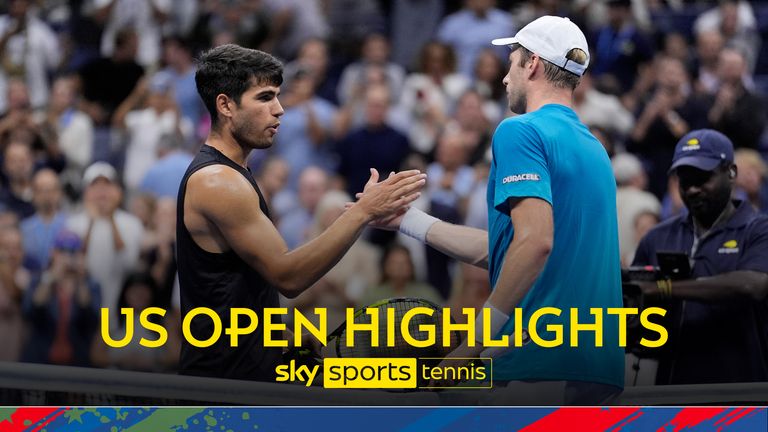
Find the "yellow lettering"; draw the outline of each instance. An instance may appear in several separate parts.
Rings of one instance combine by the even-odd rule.
[[[168,338],[168,334],[166,328],[159,324],[154,323],[149,320],[149,315],[158,315],[163,318],[167,312],[164,309],[156,307],[151,307],[142,311],[140,315],[140,324],[147,330],[156,332],[159,336],[154,342],[142,337],[139,344],[145,347],[152,348],[156,348],[160,347],[166,343]]]
[[[580,324],[578,321],[578,308],[571,308],[570,319],[570,347],[578,347],[578,335],[579,331],[591,331],[595,332],[595,347],[603,347],[603,322],[602,309],[598,308],[590,308],[590,312],[595,318],[595,322],[592,324]]]
[[[133,338],[134,329],[133,308],[121,308],[120,314],[125,315],[125,326],[126,332],[124,338],[118,341],[113,340],[109,332],[109,308],[101,308],[101,332],[102,338],[107,345],[113,348],[121,348],[127,346]]]
[[[264,308],[264,347],[288,347],[288,341],[280,339],[276,340],[272,339],[272,332],[277,331],[283,331],[287,328],[285,324],[281,323],[273,323],[271,317],[274,315],[287,314],[287,308]]]
[[[409,325],[412,318],[418,314],[432,316],[434,312],[433,310],[425,307],[416,307],[409,310],[405,313],[401,322],[401,332],[404,340],[411,346],[421,348],[430,346],[435,344],[435,329],[433,324],[420,324],[418,327],[419,332],[427,332],[427,338],[421,341],[412,337],[409,330]]]
[[[649,315],[655,315],[666,316],[666,310],[656,307],[651,307],[642,311],[640,318],[642,326],[648,330],[657,332],[659,334],[659,338],[655,341],[650,341],[644,338],[641,339],[640,344],[645,347],[652,348],[657,348],[662,346],[668,341],[668,332],[663,326],[649,321],[648,319]]]
[[[627,325],[627,315],[635,315],[639,312],[637,308],[607,308],[607,314],[612,315],[618,315],[619,344],[620,347],[626,347]]]
[[[555,333],[555,338],[552,340],[544,340],[538,335],[537,322],[543,315],[548,315],[561,316],[561,309],[550,307],[545,307],[535,311],[531,316],[529,320],[529,334],[533,342],[537,345],[547,348],[556,347],[562,345],[563,337],[563,330],[562,325],[554,324],[549,324],[545,327],[547,331]]]
[[[219,316],[214,311],[209,308],[199,307],[190,311],[183,319],[182,328],[183,335],[188,342],[193,346],[199,348],[206,348],[211,346],[218,340],[221,335],[222,329],[222,323]],[[205,315],[211,318],[213,325],[213,334],[207,339],[202,341],[195,338],[191,333],[190,327],[192,320],[198,315]]]

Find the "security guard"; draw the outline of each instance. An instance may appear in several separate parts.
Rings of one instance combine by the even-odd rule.
[[[667,297],[670,301],[668,328],[670,336],[668,349],[660,360],[656,384],[690,384],[768,381],[768,308],[765,303],[768,292],[768,217],[757,214],[748,202],[731,200],[731,196],[737,171],[733,156],[733,145],[726,136],[714,130],[694,130],[682,138],[676,146],[671,171],[679,177],[680,192],[688,212],[664,222],[650,231],[640,242],[633,265],[657,265],[657,251],[675,251],[687,253],[692,273],[688,279],[678,281],[662,280],[655,283],[642,283],[641,287],[644,295]]]

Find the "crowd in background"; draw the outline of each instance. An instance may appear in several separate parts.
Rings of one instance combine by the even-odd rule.
[[[691,129],[710,127],[724,132],[737,146],[738,197],[768,213],[766,108],[765,93],[768,88],[768,47],[761,44],[768,31],[768,2],[653,0],[502,1],[480,0],[8,0],[0,19],[0,330],[4,344],[0,359],[173,372],[178,357],[179,319],[175,257],[176,194],[183,174],[210,129],[210,117],[195,90],[195,57],[204,49],[230,42],[265,50],[285,61],[284,83],[280,99],[285,111],[274,147],[254,153],[248,163],[269,205],[274,223],[292,249],[328,228],[367,181],[371,166],[383,173],[415,168],[428,172],[427,190],[414,205],[446,221],[487,228],[486,191],[492,131],[509,113],[502,79],[508,67],[508,48],[489,46],[490,39],[508,36],[541,15],[569,16],[589,35],[592,61],[575,95],[574,108],[611,155],[616,180],[622,264],[629,265],[640,237],[657,223],[684,210],[674,177],[667,176],[675,143]],[[390,297],[413,296],[456,308],[481,306],[490,292],[487,271],[459,264],[416,241],[393,233],[372,230],[359,239],[340,263],[307,292],[285,304],[307,312],[318,306],[330,308],[329,329],[343,321],[343,309]],[[139,311],[153,305],[170,311],[159,323],[169,329],[170,340],[162,350],[140,347],[137,340],[148,332],[136,325],[132,344],[121,350],[107,350],[100,338],[101,307],[110,308],[109,335],[121,340],[129,320],[117,311],[124,306]]]

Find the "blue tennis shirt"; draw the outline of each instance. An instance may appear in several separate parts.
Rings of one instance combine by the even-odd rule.
[[[616,186],[608,156],[601,144],[579,120],[575,112],[566,106],[549,104],[534,112],[503,120],[495,132],[492,146],[493,156],[487,192],[489,227],[489,267],[491,284],[495,288],[505,256],[514,236],[514,228],[511,222],[509,199],[532,197],[549,202],[553,209],[554,229],[553,247],[545,267],[518,307],[523,308],[523,326],[527,329],[530,317],[536,310],[545,307],[560,308],[561,316],[544,315],[537,322],[536,330],[541,338],[552,341],[556,335],[546,329],[549,324],[563,325],[563,345],[549,349],[530,342],[494,360],[493,376],[495,380],[569,380],[594,382],[624,387],[624,350],[618,344],[618,318],[605,314],[605,308],[622,308],[622,299],[616,204]],[[578,347],[570,347],[570,308],[578,308],[580,324],[592,324],[596,320],[590,313],[590,308],[603,308],[603,347],[595,347],[595,332],[582,330],[578,336]],[[514,331],[514,320],[509,320],[503,331],[509,335]]]

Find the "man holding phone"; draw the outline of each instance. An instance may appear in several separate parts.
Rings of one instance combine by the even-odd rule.
[[[665,279],[656,283],[639,283],[644,295],[669,298],[668,322],[673,323],[666,353],[660,358],[656,384],[690,384],[768,381],[768,307],[765,302],[768,287],[768,217],[758,214],[748,202],[730,199],[738,172],[733,156],[733,144],[724,134],[713,130],[703,129],[690,132],[677,143],[670,172],[678,175],[680,192],[688,212],[663,222],[649,232],[639,243],[633,266],[660,265],[658,252],[678,251],[687,254],[691,270],[688,278],[681,280]]]

